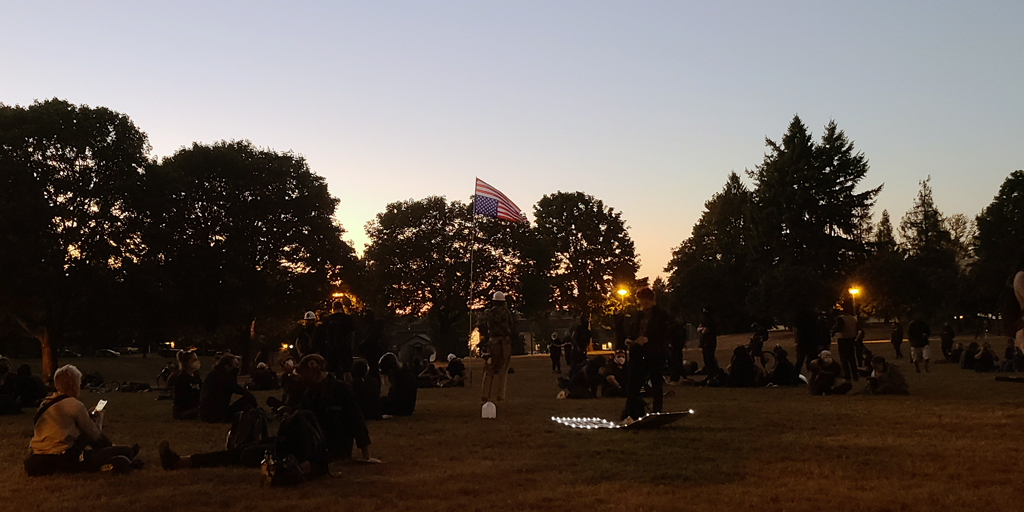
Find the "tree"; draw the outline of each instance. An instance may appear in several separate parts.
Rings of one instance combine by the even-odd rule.
[[[951,235],[947,230],[943,214],[938,209],[934,203],[929,178],[920,182],[921,188],[914,203],[902,219],[900,225],[901,239],[907,255],[907,267],[911,281],[907,286],[909,297],[909,309],[926,318],[934,318],[946,310],[950,309],[949,298],[953,296],[956,289],[959,272]]]
[[[751,318],[744,300],[756,280],[751,264],[754,259],[753,249],[751,245],[753,235],[751,219],[754,196],[735,172],[729,174],[724,188],[705,203],[705,211],[693,228],[692,235],[673,251],[672,258],[664,270],[669,273],[668,282],[674,308],[688,317],[696,319],[703,308],[710,307],[720,320],[722,332],[736,331],[750,326]]]
[[[787,131],[779,143],[766,139],[769,150],[762,164],[748,174],[755,181],[754,198],[755,253],[759,255],[760,290],[754,290],[748,302],[759,314],[789,321],[799,309],[799,305],[770,299],[777,296],[798,297],[820,308],[830,306],[845,288],[845,279],[866,257],[867,249],[864,235],[874,201],[882,186],[858,192],[857,187],[870,169],[864,153],[856,152],[853,144],[832,120],[827,125],[819,143],[815,143],[799,117],[795,115]],[[774,289],[779,285],[795,289],[789,291]]]
[[[557,307],[568,309],[575,313],[589,313],[602,305],[617,284],[631,285],[639,266],[633,243],[620,213],[592,196],[579,192],[558,192],[542,197],[534,207],[537,236],[552,247],[554,258],[549,274],[553,288],[553,301]]]
[[[1024,253],[1024,170],[1015,170],[1005,179],[993,200],[977,217],[977,234],[973,249],[978,260],[971,267],[971,278],[979,297],[979,310],[988,313],[1001,312],[1000,298],[1012,299],[1012,292],[1006,298],[1009,279],[1013,276],[1015,266]]]
[[[870,245],[871,252],[866,261],[855,273],[855,281],[861,285],[865,292],[860,304],[862,310],[874,316],[887,319],[898,318],[909,314],[909,293],[915,284],[912,278],[913,270],[907,267],[904,254],[896,240],[888,211],[883,209],[880,220],[874,232],[874,237]]]
[[[324,301],[339,281],[352,279],[355,269],[354,249],[342,239],[345,230],[333,219],[338,200],[329,194],[326,181],[311,171],[301,156],[256,148],[246,140],[185,147],[146,171],[145,192],[137,202],[146,219],[143,256],[134,269],[135,283],[154,298],[150,303],[158,308],[143,315],[163,323],[170,334],[180,335],[197,328],[204,337],[218,332],[230,338],[228,344],[248,350],[257,319],[299,318],[300,312]]]
[[[433,196],[418,200],[408,200],[391,203],[365,227],[370,241],[363,256],[369,284],[377,293],[371,300],[395,314],[413,316],[427,315],[438,348],[452,350],[465,345],[455,331],[456,325],[468,316],[470,304],[480,304],[495,291],[502,291],[514,298],[519,290],[519,273],[523,264],[518,246],[528,235],[527,226],[480,217],[474,222],[471,206],[459,201],[448,202],[444,197]],[[478,232],[474,243],[473,229]]]
[[[0,105],[0,277],[0,307],[38,340],[42,350],[43,373],[48,379],[57,367],[52,349],[62,346],[65,333],[94,323],[96,312],[108,304],[99,298],[106,296],[122,274],[122,266],[136,257],[141,246],[136,213],[131,207],[131,200],[137,193],[150,148],[145,134],[125,115],[100,107],[77,106],[54,98],[25,107]]]

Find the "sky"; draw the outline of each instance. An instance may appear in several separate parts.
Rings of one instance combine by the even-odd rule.
[[[795,114],[818,136],[833,118],[872,166],[860,189],[885,184],[875,207],[875,220],[886,208],[896,223],[910,207],[924,179],[931,175],[935,202],[945,214],[979,214],[1011,171],[1024,168],[1024,1],[723,1],[707,2],[511,1],[104,2],[0,0],[0,104],[23,105],[53,97],[125,113],[149,136],[153,156],[165,157],[194,142],[246,139],[261,147],[301,154],[341,201],[336,216],[359,252],[367,241],[363,226],[391,202],[443,194],[450,200],[469,200],[476,176],[504,192],[532,219],[533,205],[545,194],[580,190],[623,213],[641,261],[640,276],[661,276],[673,249],[688,237],[710,196],[721,190],[730,172],[743,173],[763,162],[766,137],[778,141]]]

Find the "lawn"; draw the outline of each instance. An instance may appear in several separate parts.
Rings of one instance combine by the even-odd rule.
[[[155,401],[155,393],[82,394],[87,407],[102,397],[109,400],[106,431],[115,442],[142,444],[147,467],[128,476],[97,474],[28,479],[21,466],[31,432],[32,413],[0,418],[0,503],[17,510],[352,510],[446,511],[499,510],[672,511],[676,510],[841,511],[1024,511],[1024,455],[1020,434],[1024,421],[1024,384],[994,382],[994,375],[963,371],[951,365],[933,365],[930,374],[915,374],[909,362],[901,365],[911,384],[911,397],[811,397],[805,389],[717,389],[677,387],[665,401],[666,410],[694,409],[697,413],[672,426],[652,431],[574,430],[552,423],[551,416],[596,416],[617,420],[622,399],[559,400],[548,356],[520,356],[513,359],[514,374],[509,377],[510,400],[499,405],[497,420],[480,420],[477,388],[422,389],[415,416],[370,423],[374,454],[385,462],[379,465],[337,464],[333,468],[336,477],[289,489],[260,488],[258,469],[224,468],[167,472],[159,468],[155,446],[165,438],[181,453],[222,448],[227,426],[170,420],[169,401]],[[113,360],[85,358],[72,361],[83,370],[98,370],[113,379],[154,380],[164,360],[132,357]],[[724,360],[741,337],[723,338],[718,356]],[[870,347],[888,358],[893,350],[885,343]],[[469,363],[479,384],[480,362]],[[687,350],[687,358],[699,358],[698,350]],[[1001,352],[1002,340],[989,338]]]

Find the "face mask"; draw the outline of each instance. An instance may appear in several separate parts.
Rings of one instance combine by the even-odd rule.
[[[620,357],[616,357],[614,360],[616,364],[622,365],[625,361],[625,358]]]

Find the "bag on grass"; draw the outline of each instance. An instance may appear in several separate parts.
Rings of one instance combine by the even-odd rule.
[[[226,445],[226,449],[241,448],[258,444],[269,437],[268,426],[270,419],[267,413],[264,409],[258,407],[249,410],[236,413],[230,430],[227,436]]]
[[[298,410],[284,417],[279,428],[275,445],[273,470],[269,472],[270,486],[283,486],[294,485],[329,473],[328,462],[328,451],[322,430],[315,416],[308,410]],[[308,470],[304,471],[302,466],[308,462]]]

